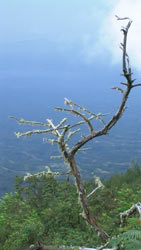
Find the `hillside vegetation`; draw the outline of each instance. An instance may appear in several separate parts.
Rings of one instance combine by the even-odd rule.
[[[101,244],[100,238],[94,233],[90,226],[87,225],[81,215],[82,210],[79,203],[75,185],[67,179],[61,182],[51,175],[49,176],[43,175],[39,178],[34,175],[32,177],[24,180],[22,177],[16,177],[15,186],[15,193],[8,193],[0,200],[0,249],[11,250],[24,250],[32,244],[37,244],[38,242],[49,245],[58,245],[94,247]],[[134,204],[141,201],[141,168],[136,164],[131,168],[129,168],[125,174],[116,174],[108,180],[101,180],[104,184],[104,188],[99,190],[90,197],[89,204],[91,212],[94,213],[99,224],[107,231],[109,235],[118,235],[130,230],[141,230],[141,221],[139,218],[139,214],[134,214],[128,218],[124,226],[120,227],[120,222],[119,213],[129,209]],[[88,194],[95,186],[94,181],[84,182],[85,188]],[[134,248],[123,248],[126,249],[139,249],[134,244]],[[141,241],[137,240],[138,243],[141,247]]]

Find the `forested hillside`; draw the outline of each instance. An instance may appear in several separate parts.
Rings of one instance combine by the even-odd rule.
[[[81,215],[82,210],[78,201],[78,196],[75,185],[69,181],[68,176],[65,181],[60,182],[51,174],[42,173],[40,177],[35,175],[27,178],[16,177],[15,186],[15,193],[8,193],[0,200],[0,250],[26,250],[30,245],[39,243],[47,245],[56,245],[95,247],[102,244],[99,238],[93,231],[90,226],[87,225]],[[116,174],[108,180],[101,180],[105,187],[100,189],[89,198],[89,204],[92,214],[94,214],[98,222],[111,237],[114,235],[124,235],[124,232],[131,230],[138,230],[133,232],[139,232],[141,229],[141,221],[137,212],[129,216],[122,227],[119,225],[121,224],[119,214],[130,208],[133,204],[137,204],[141,199],[141,168],[136,164],[131,168],[129,168],[125,174]],[[127,247],[121,249],[139,250],[141,243],[141,235],[136,239],[126,239],[122,242],[126,243]],[[93,181],[85,182],[84,184],[87,194],[96,186],[94,179]]]

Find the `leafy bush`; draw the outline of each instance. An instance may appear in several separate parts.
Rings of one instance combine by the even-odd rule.
[[[115,237],[112,239],[111,239],[110,243],[112,246],[113,247],[118,247],[119,250],[139,250],[139,247],[141,247],[141,231],[135,230],[131,230],[127,231],[117,237]]]

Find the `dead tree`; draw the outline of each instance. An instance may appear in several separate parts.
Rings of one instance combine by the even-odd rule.
[[[123,227],[125,223],[126,219],[127,218],[134,213],[137,212],[139,213],[139,218],[141,221],[141,203],[139,202],[136,204],[132,205],[129,209],[125,211],[120,213],[121,228],[122,227]]]
[[[15,133],[17,137],[25,136],[30,136],[34,134],[48,134],[54,136],[50,139],[45,139],[52,143],[57,143],[60,152],[66,163],[69,165],[71,173],[74,178],[76,185],[78,193],[79,199],[82,209],[82,215],[88,224],[92,226],[92,227],[104,242],[108,241],[109,236],[101,227],[97,222],[95,218],[92,214],[89,209],[88,200],[89,194],[86,194],[81,177],[81,176],[76,163],[75,156],[81,149],[86,143],[97,137],[108,134],[109,130],[116,124],[121,117],[125,109],[125,105],[127,101],[129,95],[132,89],[137,86],[141,86],[141,84],[134,84],[135,79],[132,79],[132,72],[130,64],[129,57],[127,53],[127,37],[129,29],[131,25],[132,21],[128,17],[128,24],[120,30],[123,32],[123,41],[120,47],[122,50],[122,75],[125,79],[125,82],[121,82],[123,89],[119,87],[114,87],[112,88],[118,90],[122,93],[122,98],[121,102],[117,111],[108,122],[105,122],[103,118],[105,114],[99,113],[100,114],[95,114],[84,108],[65,98],[65,102],[66,108],[56,108],[57,111],[61,111],[69,113],[80,118],[80,121],[76,123],[71,125],[67,124],[67,118],[64,118],[60,123],[56,125],[48,118],[46,123],[37,122],[33,121],[26,121],[23,119],[18,119],[14,117],[10,117],[17,120],[21,124],[26,124],[33,125],[42,126],[46,129],[41,129],[33,130],[23,133],[17,132]],[[87,124],[89,131],[89,133],[82,137],[81,137],[79,141],[71,147],[69,147],[69,141],[73,135],[80,132],[81,125]],[[96,131],[92,123],[93,119],[97,119],[104,124],[101,130]],[[123,20],[124,18],[117,17],[118,20]]]

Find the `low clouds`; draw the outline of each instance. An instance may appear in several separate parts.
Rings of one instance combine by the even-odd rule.
[[[28,43],[32,44],[33,50],[36,42],[37,46],[35,53],[40,50],[43,57],[43,51],[50,51],[62,53],[65,57],[72,55],[72,57],[78,58],[85,63],[93,64],[97,61],[97,57],[103,58],[108,55],[109,63],[113,64],[121,62],[121,52],[119,48],[119,45],[122,40],[122,34],[120,31],[121,25],[126,25],[126,21],[121,22],[116,20],[115,15],[122,17],[129,16],[133,21],[132,25],[129,31],[128,42],[128,52],[131,60],[131,64],[139,71],[141,70],[141,19],[140,10],[141,12],[141,0],[88,0],[90,1],[82,0],[71,0],[73,1],[55,0],[52,1],[46,0],[37,1],[33,0],[29,1],[27,0],[19,2],[18,0],[7,0],[8,4],[5,2],[0,3],[1,10],[0,25],[1,40],[0,43],[0,54],[9,54],[9,51],[13,51],[13,46],[17,46],[16,42],[22,43],[22,50],[25,51],[23,47],[27,47]]]
[[[129,31],[128,40],[128,54],[129,54],[132,66],[136,68],[139,71],[141,71],[141,17],[140,13],[141,9],[141,1],[139,0],[118,0],[114,7],[112,9],[107,16],[102,26],[101,27],[100,35],[99,40],[99,44],[103,49],[102,48],[103,54],[105,49],[109,51],[112,57],[112,63],[117,63],[121,61],[121,52],[118,48],[121,41],[122,42],[123,37],[121,32],[120,31],[121,26],[125,26],[127,22],[126,20],[124,21],[118,21],[115,19],[115,15],[117,15],[120,17],[130,17],[133,21],[133,22]]]
[[[116,64],[121,63],[121,58],[122,54],[119,48],[120,44],[123,39],[123,35],[121,31],[120,31],[122,26],[126,26],[128,20],[121,21],[117,21],[115,15],[118,15],[120,17],[127,17],[132,18],[133,22],[129,31],[128,36],[128,42],[127,47],[132,67],[136,68],[136,70],[141,71],[141,13],[140,15],[141,9],[141,0],[115,0],[109,1],[109,5],[106,5],[106,1],[103,2],[103,11],[100,11],[100,9],[97,9],[97,15],[100,15],[100,19],[96,20],[95,16],[93,16],[93,23],[98,21],[97,25],[97,29],[92,31],[87,34],[83,34],[83,38],[82,41],[83,45],[82,54],[85,59],[85,61],[93,64],[98,56],[104,58],[105,55],[108,55],[109,60],[109,64]],[[104,6],[107,6],[106,11],[104,11]]]

